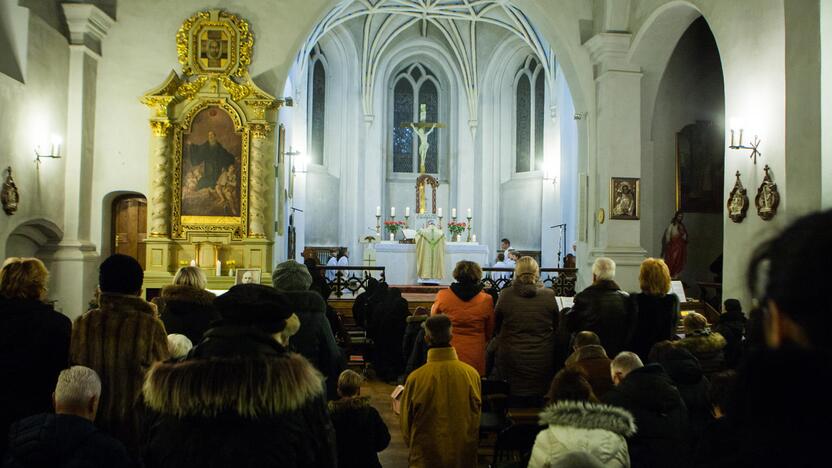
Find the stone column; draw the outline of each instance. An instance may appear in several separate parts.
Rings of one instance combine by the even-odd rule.
[[[166,120],[155,120],[150,123],[152,132],[151,145],[152,168],[151,175],[152,179],[151,183],[150,224],[149,236],[153,238],[169,238],[171,234],[170,230],[171,216],[171,189],[172,183],[170,171],[171,169],[170,158],[172,154],[171,147],[170,132],[171,124]]]
[[[55,286],[54,298],[58,300],[58,308],[72,319],[85,311],[95,289],[97,259],[96,248],[90,241],[90,213],[93,206],[91,181],[94,152],[95,104],[97,81],[97,68],[101,52],[101,41],[113,23],[113,19],[92,4],[66,3],[62,5],[70,34],[68,88],[66,150],[64,157],[65,171],[64,216],[64,236],[54,253],[52,272]]]
[[[617,262],[617,281],[624,289],[637,290],[639,265],[646,255],[640,240],[641,222],[632,220],[612,220],[609,198],[611,177],[641,177],[641,82],[642,74],[639,68],[628,63],[626,56],[633,36],[628,33],[600,33],[588,41],[586,45],[595,67],[596,97],[595,129],[597,145],[594,161],[590,161],[590,187],[590,212],[595,213],[602,207],[606,213],[605,224],[596,224],[590,235],[591,240],[588,263],[599,257],[610,257]]]
[[[250,126],[251,141],[250,156],[249,199],[249,231],[248,235],[252,238],[267,238],[268,211],[270,208],[267,200],[271,183],[274,178],[274,164],[268,164],[271,146],[268,138],[271,134],[272,128],[270,124],[255,123]]]

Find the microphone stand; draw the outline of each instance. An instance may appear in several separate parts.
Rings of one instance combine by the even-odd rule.
[[[551,226],[550,225],[550,229],[555,228],[559,228],[559,238],[557,244],[557,250],[558,248],[557,257],[557,266],[558,268],[562,267],[562,257],[563,253],[566,249],[565,242],[565,231],[567,224],[565,223],[555,225]]]

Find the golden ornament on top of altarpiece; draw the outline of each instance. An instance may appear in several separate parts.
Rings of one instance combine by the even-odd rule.
[[[196,13],[185,21],[176,35],[178,58],[185,75],[221,75],[242,77],[246,75],[252,58],[254,41],[248,22],[233,14],[222,10],[210,10]]]

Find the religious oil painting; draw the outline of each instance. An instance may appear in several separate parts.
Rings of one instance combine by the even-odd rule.
[[[261,280],[261,269],[236,269],[235,285],[240,284],[260,284]]]
[[[630,178],[612,177],[610,187],[610,207],[611,219],[618,220],[638,220],[640,215],[640,179],[636,178]]]
[[[724,169],[724,132],[710,121],[698,121],[685,127],[676,134],[676,205],[677,211],[696,213],[722,213]]]
[[[239,217],[241,213],[241,161],[242,139],[241,134],[235,132],[234,123],[228,114],[221,108],[212,106],[200,111],[194,118],[190,130],[184,137],[182,165],[182,206],[181,211],[183,216],[218,216]]]
[[[201,67],[208,72],[215,72],[224,70],[229,64],[229,44],[230,46],[229,34],[224,28],[206,28],[199,32],[197,59]]]

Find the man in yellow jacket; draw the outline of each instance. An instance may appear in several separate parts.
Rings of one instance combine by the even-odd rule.
[[[401,423],[405,443],[410,447],[409,467],[442,468],[473,468],[477,466],[477,453],[481,404],[480,375],[473,367],[458,360],[456,352],[451,344],[451,320],[446,315],[435,315],[425,321],[425,339],[430,347],[426,364],[413,372],[408,377],[402,399]]]

